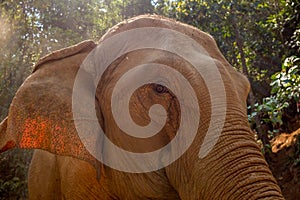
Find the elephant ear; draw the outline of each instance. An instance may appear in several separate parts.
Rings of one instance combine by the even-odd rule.
[[[90,161],[94,160],[92,156],[85,149],[78,136],[73,122],[72,107],[72,90],[76,74],[81,64],[90,51],[95,48],[96,44],[92,41],[85,41],[76,45],[51,53],[40,60],[35,66],[33,72],[24,82],[17,92],[10,106],[9,110],[8,117],[3,120],[0,125],[0,152],[16,147],[20,148],[41,149],[60,155],[66,155],[75,157]]]

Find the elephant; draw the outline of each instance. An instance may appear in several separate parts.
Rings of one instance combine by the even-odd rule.
[[[10,106],[8,117],[2,121],[0,129],[0,153],[14,147],[36,149],[31,162],[28,178],[29,199],[163,199],[201,200],[226,199],[284,199],[278,186],[263,156],[247,121],[246,101],[250,86],[247,78],[232,67],[222,54],[212,36],[194,27],[164,17],[153,15],[142,15],[124,21],[111,28],[96,44],[92,41],[86,41],[48,55],[40,60],[35,66],[33,72],[18,90]],[[187,79],[188,83],[183,87],[181,83]],[[126,89],[127,85],[132,85],[133,89]],[[119,111],[127,106],[127,111]],[[103,134],[97,134],[99,130],[103,130]],[[140,81],[138,87],[134,81]],[[151,131],[157,132],[154,136]],[[92,132],[97,129],[96,134]]]

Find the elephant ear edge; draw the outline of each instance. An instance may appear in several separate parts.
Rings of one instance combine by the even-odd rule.
[[[1,138],[0,143],[0,153],[4,152],[15,147],[16,147],[16,143],[11,140],[5,137],[8,135],[6,134],[7,128],[7,123],[8,117],[6,117],[0,124],[0,134]]]
[[[53,52],[43,57],[35,64],[33,69],[33,73],[42,67],[43,65],[44,64],[48,62],[62,59],[76,54],[85,52],[90,51],[96,47],[96,45],[94,41],[90,40],[86,40],[79,43]]]
[[[55,51],[45,56],[38,61],[35,65],[32,73],[34,73],[40,69],[40,68],[44,67],[46,63],[53,62],[59,60],[65,59],[65,58],[73,56],[77,54],[86,53],[91,52],[97,45],[94,41],[90,40],[87,40],[82,42],[66,48]],[[11,134],[7,133],[10,132],[8,126],[9,122],[9,118],[7,115],[0,124],[0,153],[4,152],[11,149],[18,147],[20,147],[20,136],[17,135],[19,134]],[[22,86],[21,86],[17,92],[16,94],[17,94]]]

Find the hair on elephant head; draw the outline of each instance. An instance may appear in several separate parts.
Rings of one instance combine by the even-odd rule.
[[[209,35],[193,27],[163,17],[150,15],[132,18],[113,27],[102,37],[97,45],[89,41],[55,52],[42,59],[36,66],[34,71],[26,80],[16,94],[10,107],[8,116],[0,125],[0,147],[2,151],[15,147],[41,149],[36,150],[31,163],[29,175],[29,196],[34,199],[72,198],[85,199],[215,199],[284,199],[261,153],[247,122],[246,99],[250,87],[246,77],[233,69],[220,52],[213,38]]]

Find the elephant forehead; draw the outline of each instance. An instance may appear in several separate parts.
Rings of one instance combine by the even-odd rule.
[[[189,37],[202,46],[209,54],[211,56],[216,59],[224,61],[225,60],[223,56],[220,52],[217,46],[215,41],[212,36],[192,26],[185,24],[166,18],[159,16],[138,16],[122,22],[118,24],[112,28],[100,39],[99,44],[105,40],[113,36],[125,31],[142,28],[153,27],[163,28],[173,30],[183,34]],[[177,41],[178,44],[181,41]]]
[[[138,79],[155,79],[155,83],[162,85],[171,85],[178,90],[182,92],[187,89],[181,86],[178,76],[173,76],[171,72],[173,68],[186,79],[191,83],[191,85],[196,87],[196,90],[203,90],[204,85],[201,78],[194,67],[187,61],[183,58],[173,53],[161,50],[155,49],[143,49],[139,50],[133,51],[116,59],[105,71],[102,76],[98,84],[97,89],[96,95],[101,99],[110,100],[111,94],[117,82],[119,82],[121,78],[126,76],[126,82],[119,83],[125,87],[125,85],[129,87],[132,85],[139,84],[135,81]],[[157,65],[169,67],[169,72],[164,68],[157,67],[153,68],[152,65]],[[122,97],[123,93],[127,92],[121,90],[119,95]]]
[[[202,47],[203,47],[208,54],[213,60],[217,62],[225,69],[226,73],[223,74],[226,79],[232,79],[231,87],[236,90],[237,94],[244,104],[246,98],[248,94],[250,86],[248,81],[246,77],[234,70],[233,68],[227,61],[220,51],[213,37],[206,33],[196,28],[189,25],[178,22],[159,16],[143,15],[145,16],[138,16],[120,23],[115,26],[106,33],[100,40],[99,44],[104,41],[116,35],[120,34],[129,30],[140,29],[148,27],[154,27],[174,30],[185,35],[193,40]],[[153,60],[156,55],[154,54],[148,53],[148,59]],[[147,61],[146,57],[142,57]]]

